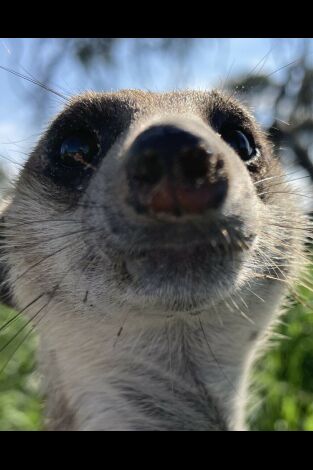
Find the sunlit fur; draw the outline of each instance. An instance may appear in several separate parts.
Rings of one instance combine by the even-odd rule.
[[[8,289],[12,304],[31,319],[40,336],[39,361],[45,384],[47,429],[108,430],[220,430],[245,428],[245,408],[249,371],[255,355],[261,348],[272,324],[279,317],[288,292],[293,289],[306,263],[304,243],[308,235],[308,223],[297,197],[286,182],[279,162],[273,157],[270,145],[249,112],[233,99],[217,92],[208,93],[191,91],[160,94],[136,91],[125,91],[113,94],[89,93],[72,99],[41,139],[18,178],[3,212],[1,231],[2,243],[3,286]],[[216,213],[207,215],[207,224],[195,219],[186,222],[205,247],[202,255],[194,248],[191,234],[187,245],[181,228],[185,256],[177,264],[170,251],[179,245],[181,237],[174,232],[185,223],[180,220],[161,220],[155,225],[169,224],[169,238],[162,242],[167,247],[152,256],[150,252],[157,247],[161,232],[156,236],[144,216],[138,215],[126,204],[127,190],[123,158],[129,145],[140,132],[155,122],[177,122],[206,136],[213,151],[223,156],[229,181],[229,189],[225,203]],[[73,119],[89,122],[91,115],[106,121],[108,132],[117,133],[80,199],[73,202],[66,192],[41,177],[51,139]],[[231,112],[250,129],[261,149],[261,165],[252,172],[211,126],[211,116],[217,110],[222,113]]]

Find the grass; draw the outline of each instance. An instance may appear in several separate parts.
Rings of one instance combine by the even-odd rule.
[[[279,335],[279,339],[275,340],[275,344],[256,365],[254,377],[255,385],[257,389],[256,399],[260,403],[250,415],[250,428],[256,430],[313,430],[313,316],[312,312],[313,296],[303,290],[301,296],[306,306],[298,303],[289,309],[282,322],[276,330]]]
[[[42,404],[39,391],[39,377],[36,371],[35,357],[36,343],[36,337],[32,334],[31,329],[23,318],[18,318],[5,329],[0,332],[0,430],[38,430],[42,428]],[[0,311],[0,325],[3,325],[14,316],[15,312],[7,308],[1,306]],[[22,332],[9,344],[10,339],[22,328],[24,328]],[[26,340],[21,343],[27,334]]]

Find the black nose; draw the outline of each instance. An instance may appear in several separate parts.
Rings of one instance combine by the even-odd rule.
[[[227,181],[224,170],[224,163],[221,157],[211,153],[208,144],[201,138],[188,131],[172,125],[159,125],[148,128],[135,139],[128,152],[126,167],[130,193],[130,202],[140,211],[146,211],[158,213],[171,213],[175,215],[181,215],[185,213],[200,213],[210,208],[217,208],[224,200],[227,190]]]

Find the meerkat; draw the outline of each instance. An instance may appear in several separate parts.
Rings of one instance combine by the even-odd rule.
[[[273,153],[271,144],[248,109],[232,97],[218,91],[181,91],[166,93],[126,90],[113,93],[86,93],[72,98],[51,123],[26,162],[2,211],[1,226],[1,299],[25,315],[40,334],[38,361],[44,380],[47,430],[246,430],[245,413],[250,368],[273,323],[279,316],[290,288],[297,280],[304,263],[308,221],[296,196],[285,181],[282,165]],[[280,191],[270,190],[279,183]]]

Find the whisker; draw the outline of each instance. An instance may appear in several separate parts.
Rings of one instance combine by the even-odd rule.
[[[254,74],[260,74],[260,73],[266,62],[266,61],[273,50],[273,46],[271,46],[267,53],[263,56],[251,70],[247,73],[247,77],[249,77],[253,75]],[[256,69],[260,68],[259,69],[259,70]]]
[[[52,241],[58,240],[72,236],[90,232],[90,228],[86,228],[86,229],[77,230],[72,232],[64,233],[60,235],[54,236],[48,238],[42,237],[40,241],[40,244],[44,245],[42,244]],[[21,245],[20,245],[15,241],[13,246],[20,247],[36,247],[38,246],[38,242],[26,242],[25,244]],[[7,243],[10,239],[10,235],[14,241],[15,239],[14,234],[8,234],[6,235],[6,239],[3,243],[5,247],[9,244]]]
[[[26,75],[2,65],[0,65],[0,69],[1,69],[27,81],[38,86],[47,91],[59,97],[63,100],[68,101],[68,97],[67,97],[63,94],[60,93],[48,86],[36,79],[29,77]]]
[[[301,60],[297,59],[293,61],[292,61],[285,65],[266,75],[266,78],[268,78],[282,70],[283,70],[297,63],[300,63],[300,61]]]
[[[26,334],[23,338],[17,345],[17,346],[9,356],[7,360],[1,368],[0,371],[0,376],[1,376],[12,359],[18,350],[27,339],[33,331],[33,328],[31,328]]]
[[[236,311],[238,311],[241,316],[246,320],[253,325],[256,323],[245,313],[242,310],[234,300],[232,296],[230,296],[230,300],[234,306]],[[233,312],[233,309],[231,309],[231,312]]]
[[[276,179],[282,180],[277,182],[277,184],[284,184],[288,185],[290,183],[295,182],[299,180],[306,179],[310,178],[310,175],[305,175],[299,176],[293,179],[289,179],[287,178],[293,175],[298,174],[299,174],[299,170],[296,170],[296,171],[288,173],[284,173],[284,174],[266,178],[259,180],[253,183],[256,186],[261,183],[265,181],[278,180]],[[274,181],[273,185],[275,185],[277,181]],[[272,185],[270,184],[269,188]]]
[[[1,324],[0,330],[0,334],[3,330],[7,329],[10,324],[11,324],[18,318],[31,306],[39,300],[44,294],[45,293],[42,293],[20,310],[10,319],[2,325]]]
[[[47,306],[50,301],[50,300],[39,309],[23,326],[23,327],[14,334],[0,349],[0,354],[5,350],[7,346],[9,346],[20,333],[36,318],[43,309]]]
[[[72,247],[72,243],[69,244],[64,246],[50,254],[43,258],[39,261],[34,264],[28,268],[21,274],[16,277],[13,282],[14,283],[18,280],[22,278],[25,274],[29,273],[33,268],[39,265],[48,259],[52,257],[66,249]]]
[[[28,321],[12,336],[0,349],[0,354],[24,331],[27,326],[34,323],[34,321],[38,316],[50,303],[53,299],[57,291],[66,277],[72,270],[75,265],[79,264],[80,258],[79,261],[74,263],[74,265],[69,268],[58,283],[54,288],[49,296],[48,300]],[[0,371],[1,375],[19,348],[27,338],[34,330],[43,319],[47,313],[46,311],[32,327],[18,344]],[[15,317],[24,311],[47,293],[43,292],[26,307],[19,312]],[[5,328],[9,322],[7,324],[2,326],[1,329]]]
[[[313,199],[313,196],[309,196],[305,194],[297,193],[299,192],[289,191],[266,191],[262,193],[257,194],[259,195],[258,196],[268,195],[283,194],[292,194],[297,196],[304,197],[309,199]]]
[[[32,134],[27,137],[15,141],[11,140],[7,141],[8,142],[4,141],[0,142],[1,145],[16,145],[21,143],[24,142],[28,141],[34,138],[37,139],[41,134],[41,132],[37,132],[33,134]]]
[[[246,291],[247,290],[260,300],[260,301],[265,302],[265,300],[253,291],[251,290],[253,289],[251,289],[246,286],[245,287]]]
[[[3,227],[10,228],[14,228],[27,225],[32,225],[46,223],[51,223],[62,222],[62,224],[81,224],[81,221],[73,219],[56,219],[52,218],[46,219],[42,219],[26,221],[15,223],[10,221],[18,220],[19,222],[20,218],[10,216],[10,219],[7,221],[1,221],[1,226]]]
[[[0,154],[0,158],[9,162],[13,164],[14,165],[18,166],[22,168],[24,168],[24,164],[20,162],[15,161],[9,157],[6,156],[2,154]]]
[[[271,183],[268,187],[270,188],[275,186],[278,185],[286,184],[286,185],[293,182],[299,181],[299,180],[311,178],[310,174],[305,176],[303,176],[290,180],[284,180],[280,182],[272,184]],[[265,178],[264,180],[256,181],[258,182],[254,183],[256,185],[266,180]]]

